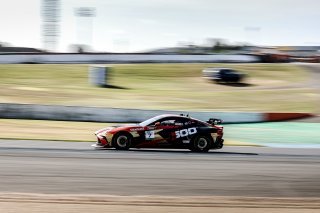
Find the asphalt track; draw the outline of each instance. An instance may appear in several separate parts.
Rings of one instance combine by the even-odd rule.
[[[269,197],[320,197],[320,149],[300,149],[253,147],[226,147],[221,150],[207,153],[194,153],[184,150],[133,150],[129,151],[103,150],[95,150],[90,147],[91,143],[79,142],[21,141],[0,140],[0,192],[13,193],[80,194],[129,195],[199,196],[224,196]]]

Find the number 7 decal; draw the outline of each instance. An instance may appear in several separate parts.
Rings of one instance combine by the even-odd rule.
[[[145,138],[148,139],[154,139],[155,136],[154,131],[145,131]]]

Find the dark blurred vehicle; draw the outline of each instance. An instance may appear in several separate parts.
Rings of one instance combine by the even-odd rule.
[[[202,72],[203,77],[214,81],[219,83],[223,82],[228,83],[240,83],[246,76],[245,74],[235,70],[228,68],[205,68]]]

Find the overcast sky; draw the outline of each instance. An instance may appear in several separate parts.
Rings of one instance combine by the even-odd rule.
[[[223,38],[231,42],[248,42],[261,45],[320,45],[320,29],[319,25],[320,15],[320,0],[269,0],[265,1],[259,0],[61,0],[61,15],[59,45],[57,49],[61,51],[67,51],[70,44],[81,43],[87,43],[98,51],[139,51],[162,47],[171,47],[181,43],[204,44],[207,38]],[[41,0],[0,0],[0,42],[7,42],[15,46],[23,46],[43,48],[41,33]],[[92,18],[76,18],[73,11],[79,7],[96,7],[96,16]],[[91,26],[93,30],[91,34],[89,33]]]

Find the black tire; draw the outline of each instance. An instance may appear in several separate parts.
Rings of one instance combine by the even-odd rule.
[[[192,139],[191,144],[190,150],[196,152],[208,152],[212,145],[212,140],[209,136],[203,135],[197,135]]]
[[[127,150],[129,149],[131,145],[132,137],[130,134],[131,133],[119,132],[121,133],[117,133],[113,138],[112,142],[112,146],[118,150]]]

